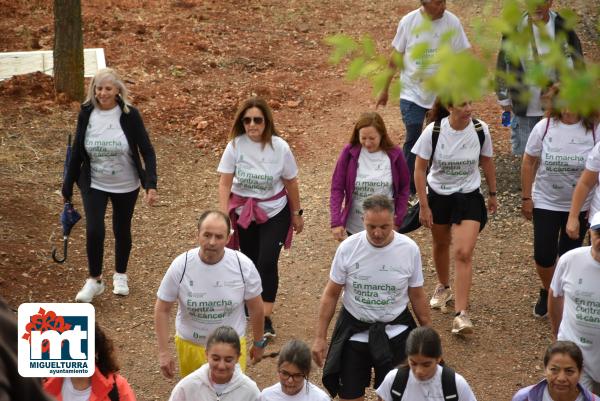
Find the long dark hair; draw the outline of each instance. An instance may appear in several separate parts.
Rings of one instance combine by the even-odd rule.
[[[96,358],[95,360],[97,367],[104,376],[107,377],[112,373],[117,373],[120,369],[119,365],[116,359],[113,341],[107,337],[105,333],[100,326],[96,322],[95,327],[95,346]]]
[[[206,349],[207,355],[209,350],[214,344],[221,343],[227,344],[231,346],[235,350],[238,357],[240,356],[241,352],[241,346],[239,337],[236,331],[232,327],[228,326],[220,326],[211,333],[208,337],[206,345]]]
[[[434,104],[430,110],[426,114],[426,124],[429,124],[433,122],[442,120],[444,118],[449,116],[450,114],[448,107],[452,107],[453,105],[451,101],[449,101],[445,104],[439,99],[441,98],[436,98]]]
[[[238,109],[235,116],[234,121],[230,134],[230,140],[234,140],[236,137],[245,133],[245,129],[242,121],[245,113],[247,110],[255,107],[261,110],[264,118],[265,126],[261,139],[263,147],[267,144],[273,145],[271,141],[272,136],[279,136],[279,133],[276,129],[274,124],[272,111],[268,104],[264,99],[256,97],[252,97],[243,102],[241,106]]]
[[[281,367],[282,364],[286,362],[295,365],[307,378],[309,375],[311,370],[312,362],[310,349],[305,342],[297,339],[294,339],[287,342],[282,348],[279,354],[278,367]]]
[[[381,138],[379,148],[386,152],[395,147],[387,132],[385,124],[381,116],[375,112],[364,112],[359,118],[354,127],[349,143],[353,145],[356,145],[360,143],[359,134],[360,129],[368,127],[375,127]]]
[[[430,358],[442,358],[442,348],[440,336],[432,327],[422,326],[412,330],[407,339],[405,348],[407,356],[416,355],[421,355]]]

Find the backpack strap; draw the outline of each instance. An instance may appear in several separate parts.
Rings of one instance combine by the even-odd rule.
[[[474,125],[474,127],[478,136],[479,141],[480,145],[480,151],[482,150],[483,144],[485,140],[485,136],[482,124],[479,120],[473,118],[472,121]]]
[[[445,401],[458,401],[458,394],[457,390],[456,383],[455,371],[449,367],[443,366],[441,378],[444,397]]]
[[[432,150],[431,155],[429,160],[429,164],[428,168],[430,169],[433,162],[434,155],[437,145],[438,142],[441,129],[441,120],[436,120],[433,127],[432,134]]]
[[[188,252],[190,251],[186,251],[185,256],[184,269],[181,278],[179,282],[180,285],[185,275],[186,270],[187,266]]]
[[[239,268],[242,279],[245,288],[245,280],[242,269],[241,264],[238,253],[239,252],[234,250],[238,263]]]
[[[398,369],[390,390],[393,401],[400,401],[404,394],[408,382],[410,367],[399,367]]]
[[[119,401],[119,394],[117,386],[117,381],[116,374],[113,374],[113,385],[109,393],[108,392],[108,397],[110,401]]]

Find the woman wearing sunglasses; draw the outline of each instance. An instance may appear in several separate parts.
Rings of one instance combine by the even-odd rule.
[[[300,340],[291,340],[282,347],[280,352],[277,367],[280,382],[270,387],[264,389],[261,394],[260,401],[331,401],[330,397],[322,390],[308,381],[311,368],[311,352],[307,344]]]
[[[259,98],[250,98],[243,103],[236,114],[230,136],[231,140],[224,151],[217,170],[220,174],[219,189],[219,208],[230,216],[234,232],[228,247],[235,249],[239,249],[253,261],[259,272],[262,281],[266,336],[275,336],[271,318],[278,286],[278,262],[281,246],[285,244],[286,250],[291,244],[292,228],[297,233],[301,232],[304,224],[302,214],[297,176],[298,172],[297,164],[288,144],[279,135],[274,124],[271,110],[266,102]]]

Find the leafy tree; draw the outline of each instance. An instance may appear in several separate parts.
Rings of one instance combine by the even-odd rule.
[[[471,51],[454,53],[450,45],[451,35],[442,38],[440,47],[433,58],[422,57],[428,47],[427,43],[415,47],[409,56],[415,59],[420,59],[425,63],[434,63],[438,65],[437,73],[424,78],[424,85],[446,101],[451,101],[456,104],[469,100],[478,100],[495,88],[496,74],[508,84],[515,83],[517,77],[495,71],[495,63],[500,36],[505,37],[501,45],[509,58],[515,60],[526,58],[530,51],[531,31],[526,29],[516,29],[521,23],[524,12],[533,13],[542,0],[505,0],[499,16],[493,16],[493,2],[488,2],[481,18],[475,19],[472,25],[474,35],[470,35],[470,40],[476,44],[479,50],[478,55]],[[540,87],[546,87],[555,75],[560,76],[561,86],[559,102],[571,110],[587,115],[595,110],[600,110],[600,98],[597,94],[600,80],[600,65],[587,61],[585,68],[569,65],[564,55],[565,49],[561,46],[562,40],[553,40],[545,35],[541,39],[550,50],[547,54],[540,55],[538,61],[525,72],[522,82]],[[325,42],[333,47],[330,59],[335,64],[348,60],[346,78],[350,80],[366,78],[371,81],[374,96],[382,91],[388,78],[398,72],[390,69],[388,56],[377,53],[374,40],[367,36],[358,39],[342,34],[326,37]],[[567,27],[575,28],[577,21],[575,13],[571,10],[560,10],[560,14],[566,19]],[[395,79],[390,88],[391,96],[397,98],[400,91],[400,81]],[[391,56],[395,65],[402,69],[402,61],[400,55],[395,52]],[[430,30],[431,22],[427,21],[418,30]]]

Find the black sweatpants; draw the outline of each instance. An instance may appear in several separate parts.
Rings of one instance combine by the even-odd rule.
[[[285,204],[287,205],[276,215],[263,224],[258,224],[254,221],[245,229],[238,226],[240,250],[253,261],[261,277],[263,291],[262,296],[263,301],[272,303],[275,302],[278,286],[278,261],[282,245],[283,245],[286,238],[290,223],[290,213],[289,204]]]
[[[128,261],[132,245],[131,222],[135,206],[139,192],[139,188],[129,193],[111,193],[91,188],[89,192],[82,194],[83,203],[86,217],[86,244],[89,273],[91,277],[101,276],[103,262],[105,231],[105,224],[104,219],[109,198],[112,204],[113,212],[112,224],[115,241],[115,270],[119,273],[126,273]]]

